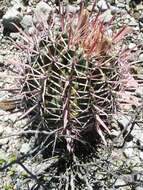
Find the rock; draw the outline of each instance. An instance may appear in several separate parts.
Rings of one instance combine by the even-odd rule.
[[[90,13],[92,11],[93,5],[94,4],[89,4],[87,7],[87,9]],[[99,12],[99,9],[95,6],[94,10],[96,13]]]
[[[140,19],[139,17],[139,22],[143,23],[143,15],[141,15]]]
[[[10,36],[13,40],[17,41],[16,40],[20,38],[20,34],[18,33],[16,33],[12,32],[11,34],[10,32]]]
[[[75,2],[79,5],[82,3],[84,3],[85,5],[86,1],[87,0],[78,0]],[[59,0],[54,0],[57,1]]]
[[[127,12],[130,12],[131,10],[130,6],[128,5],[130,4],[127,4],[125,5]]]
[[[130,166],[135,167],[136,165],[140,165],[141,163],[139,156],[139,155],[135,156],[134,156],[131,158],[126,159],[126,163],[128,166],[129,168]]]
[[[122,128],[126,127],[129,122],[130,122],[131,118],[131,116],[121,115],[123,114],[118,114],[118,121],[121,125]]]
[[[133,129],[131,133],[132,136],[139,141],[140,145],[143,146],[142,135],[142,128],[138,125],[135,124]]]
[[[121,3],[125,3],[125,0],[118,0],[120,4]]]
[[[24,30],[24,31],[28,33],[30,28],[33,27],[33,20],[31,15],[25,15],[20,23]]]
[[[7,154],[2,150],[0,148],[0,160],[5,160],[5,162],[8,158]]]
[[[135,92],[136,96],[140,98],[143,97],[143,88],[137,88]]]
[[[142,52],[139,56],[139,61],[143,61],[143,54]]]
[[[4,145],[8,144],[9,140],[8,138],[2,138],[4,139],[0,139],[0,145]]]
[[[116,1],[117,0],[109,0],[107,1],[111,4],[109,5],[115,5]]]
[[[30,5],[29,2],[30,4],[31,0],[23,0],[23,2],[25,6]]]
[[[137,45],[134,43],[129,43],[128,47],[129,49],[133,49],[135,52],[137,49]]]
[[[26,15],[28,16],[29,15],[33,15],[33,9],[31,7],[27,7],[26,10]]]
[[[138,19],[141,25],[142,23],[143,25],[143,10],[142,12],[139,16],[139,19]]]
[[[138,186],[134,189],[137,190],[143,190],[143,187],[142,186]]]
[[[133,181],[133,176],[129,174],[126,174],[122,176],[123,180],[127,183],[125,184],[132,183],[133,183],[134,179]]]
[[[120,2],[122,3],[118,2],[120,3],[117,3],[117,5],[120,9],[124,9],[126,7],[124,3]]]
[[[25,170],[19,165],[17,165],[17,170],[19,175],[21,175],[21,173]]]
[[[4,65],[4,58],[1,54],[0,56],[0,67],[3,67]]]
[[[117,7],[113,6],[110,7],[111,11],[111,14],[114,15],[120,14],[121,10]]]
[[[143,23],[139,25],[140,27],[140,32],[143,32]]]
[[[116,187],[119,187],[125,185],[127,183],[122,179],[117,179],[114,185],[116,189]]]
[[[20,152],[25,154],[26,153],[30,150],[30,145],[27,143],[23,143],[25,144],[22,144],[20,151]]]
[[[111,136],[116,137],[120,134],[120,131],[118,131],[114,129],[112,129],[111,132]]]
[[[105,23],[106,23],[110,22],[113,17],[111,13],[111,10],[109,9],[105,11],[99,18],[102,22],[103,19]]]
[[[32,36],[34,33],[35,35],[35,27],[30,27],[28,31],[28,33]]]
[[[15,155],[19,156],[20,154],[21,143],[19,143],[19,141],[17,137],[13,137],[12,140],[11,138],[9,142],[10,146],[8,148],[8,152],[14,153]],[[14,133],[14,132],[13,131],[13,133]],[[15,131],[15,133],[16,133],[16,132]]]
[[[132,141],[127,143],[123,152],[126,158],[132,158],[134,155],[133,142]]]
[[[143,159],[143,152],[141,151],[140,150],[139,156],[142,161]]]
[[[141,4],[140,3],[137,7],[138,12],[139,11],[143,11],[143,5]]]
[[[103,12],[107,10],[108,8],[107,4],[105,0],[99,0],[96,6],[97,6],[99,10]]]
[[[126,4],[128,4],[128,6],[131,0],[126,0]]]
[[[4,33],[17,32],[17,31],[16,27],[11,23],[17,24],[15,25],[20,26],[20,23],[22,19],[23,15],[22,11],[22,7],[19,5],[17,4],[15,5],[11,8],[9,8],[5,15],[4,15],[2,19],[2,23],[4,27]]]
[[[2,135],[4,131],[4,127],[0,125],[0,137]]]
[[[132,171],[132,175],[134,179],[134,180],[139,181],[141,182],[143,179],[143,175],[142,174],[143,172],[142,167],[138,167],[138,170],[134,170]],[[134,168],[135,168],[135,167],[134,166]]]
[[[139,27],[142,33],[143,31],[143,14],[141,17],[140,15],[139,22]]]
[[[4,124],[6,127],[6,134],[9,135],[13,132],[12,129],[11,124],[7,123],[4,123]],[[8,125],[9,125],[9,126],[8,127]]]
[[[36,24],[40,22],[41,22],[41,19],[44,23],[44,21],[48,21],[51,11],[52,13],[52,8],[46,3],[41,1],[41,2],[38,3],[34,12],[34,15],[33,20],[34,24]]]
[[[6,122],[2,122],[4,123],[0,123],[0,132],[1,134],[0,135],[4,135],[2,137],[10,135],[12,131],[10,127],[8,127],[8,123]],[[7,137],[5,138],[0,138],[0,145],[4,145],[8,144],[9,140],[9,138]]]
[[[130,26],[134,26],[135,27],[134,30],[138,30],[139,28],[138,29],[138,24],[136,20],[134,19],[136,18],[131,17],[130,20],[131,21],[127,24]]]
[[[21,1],[23,0],[13,0],[10,2],[11,6],[15,6],[18,5],[22,6],[21,2],[22,3]]]
[[[3,17],[4,13],[4,12],[3,8],[0,8],[0,19]]]
[[[73,5],[69,5],[68,9],[69,7],[69,13],[76,13],[78,11],[78,7],[76,7]]]

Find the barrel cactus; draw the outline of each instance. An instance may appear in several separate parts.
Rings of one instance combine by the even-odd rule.
[[[99,12],[94,18],[93,11],[95,6],[90,13],[82,6],[76,14],[70,14],[67,7],[65,11],[60,4],[59,14],[52,12],[48,23],[42,20],[35,28],[33,35],[29,35],[19,29],[24,40],[24,44],[20,48],[23,54],[21,65],[22,66],[21,89],[24,104],[25,112],[21,119],[29,114],[30,120],[28,124],[34,124],[35,129],[44,130],[49,134],[46,141],[51,145],[53,154],[60,141],[65,143],[69,153],[74,153],[74,148],[77,141],[85,142],[84,136],[88,136],[89,132],[97,134],[99,135],[106,146],[105,133],[110,134],[110,120],[113,114],[118,107],[118,92],[126,85],[123,81],[123,76],[122,71],[125,66],[124,63],[128,61],[126,56],[129,52],[120,48],[119,43],[129,31],[129,28],[123,28],[117,33],[113,32],[111,23],[106,24],[99,18],[100,14]],[[91,140],[86,137],[86,141]]]

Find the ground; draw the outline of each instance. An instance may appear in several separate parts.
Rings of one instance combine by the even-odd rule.
[[[39,151],[35,144],[36,135],[26,134],[25,127],[28,118],[18,121],[17,118],[21,116],[23,110],[19,111],[19,101],[16,105],[6,101],[10,99],[20,99],[20,94],[17,94],[19,86],[18,80],[14,78],[13,70],[15,70],[15,66],[9,64],[11,59],[19,59],[20,53],[13,43],[9,40],[9,36],[16,41],[20,40],[18,33],[3,34],[4,28],[2,24],[2,17],[6,12],[16,1],[0,1],[0,57],[0,177],[0,189],[5,190],[52,189],[50,190],[57,189],[96,189],[111,190],[115,189],[124,190],[139,190],[143,189],[143,142],[142,137],[143,133],[142,116],[142,108],[143,110],[142,100],[143,92],[142,85],[134,91],[134,97],[131,101],[133,102],[131,107],[125,107],[124,112],[115,114],[112,124],[111,136],[107,136],[108,147],[98,142],[94,150],[87,150],[85,146],[83,149],[83,154],[77,156],[80,159],[71,164],[70,157],[65,158],[61,153],[60,158],[56,154],[52,159],[48,159],[45,151]],[[143,7],[142,2],[138,2],[134,1],[132,7],[132,1],[125,1],[119,0],[115,2],[111,1],[104,2],[105,8],[105,13],[103,10],[103,14],[115,16],[113,24],[117,30],[124,25],[128,25],[134,30],[127,37],[125,42],[132,50],[131,62],[135,63],[133,71],[136,75],[137,79],[142,83],[143,76],[142,78],[143,71],[142,67],[143,63],[143,57],[142,50],[143,46],[142,21],[143,20],[142,16]],[[28,5],[23,4],[26,14],[31,14],[27,11],[31,12],[39,1],[34,0]],[[87,3],[87,9],[90,9],[92,1]],[[11,93],[10,89],[16,89],[15,94]],[[76,4],[74,0],[73,8]],[[68,158],[69,162],[64,161]],[[76,183],[72,183],[75,179]]]

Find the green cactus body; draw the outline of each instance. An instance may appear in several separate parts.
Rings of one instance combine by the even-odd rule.
[[[112,56],[112,51],[114,42],[119,41],[119,37],[124,35],[122,31],[112,39],[112,44],[108,39],[108,35],[106,35],[107,29],[102,21],[98,23],[98,14],[95,19],[91,20],[88,16],[87,11],[80,10],[80,17],[79,15],[77,25],[68,16],[61,19],[62,32],[55,27],[50,28],[49,26],[42,29],[47,32],[43,35],[34,38],[39,39],[35,42],[32,37],[34,47],[30,54],[31,61],[29,63],[30,67],[25,71],[26,75],[25,84],[23,90],[23,94],[27,102],[27,110],[31,108],[30,113],[38,113],[45,123],[44,125],[48,131],[59,129],[58,135],[64,136],[67,142],[67,147],[68,145],[73,152],[72,146],[74,141],[72,137],[76,138],[77,136],[81,137],[80,134],[89,128],[100,135],[104,143],[106,143],[102,130],[111,133],[107,126],[110,121],[110,117],[115,108],[115,104],[117,94],[116,92],[120,90],[120,78],[121,70],[119,62],[122,61],[118,56],[118,52]],[[65,27],[63,23],[63,19],[65,23]],[[34,107],[36,103],[38,106]]]

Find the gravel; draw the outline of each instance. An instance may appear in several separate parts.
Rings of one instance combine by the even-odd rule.
[[[90,184],[84,179],[80,180],[85,182],[88,189],[101,189],[98,187],[102,185],[102,189],[116,189],[127,190],[134,188],[135,190],[139,190],[143,189],[142,178],[141,172],[143,173],[142,169],[143,157],[143,142],[142,138],[143,134],[142,113],[139,113],[138,120],[134,126],[128,137],[124,147],[114,147],[112,142],[121,134],[123,130],[131,120],[135,108],[131,107],[121,113],[116,115],[112,124],[111,136],[108,140],[108,147],[99,146],[97,155],[91,156],[92,164],[86,168],[87,173],[89,173],[88,178]],[[62,189],[62,182],[56,187],[56,183],[52,182],[51,173],[57,176],[59,171],[55,169],[56,164],[64,167],[62,161],[65,159],[61,157],[59,162],[56,157],[52,160],[45,160],[43,153],[30,153],[35,150],[35,140],[36,136],[29,136],[24,134],[25,126],[27,119],[14,123],[23,112],[16,112],[16,113],[0,109],[0,167],[9,162],[10,159],[15,161],[15,158],[22,158],[22,162],[26,169],[18,163],[4,170],[0,174],[0,190],[7,190],[7,187],[11,185],[11,189],[22,190],[34,189],[34,184],[36,190],[37,178],[33,178],[38,172],[38,180],[40,179],[40,175],[45,174],[46,177],[48,189]],[[20,54],[9,39],[5,36],[5,32],[9,34],[14,40],[19,40],[19,33],[11,23],[11,21],[22,26],[25,31],[32,34],[32,19],[37,25],[41,17],[47,21],[51,13],[52,9],[47,3],[46,1],[22,1],[3,1],[0,10],[0,41],[0,85],[1,89],[6,88],[17,88],[17,82],[10,77],[12,73],[10,68],[15,67],[8,64],[8,59],[19,59]],[[133,16],[135,11],[129,5],[129,1],[116,0],[115,2],[100,0],[97,4],[96,10],[100,9],[102,13],[101,18],[105,18],[106,23],[110,21],[112,16],[116,17],[113,24],[117,30],[124,25],[128,25],[133,28],[133,33],[128,36],[127,43],[131,49],[136,45],[136,54],[133,59],[134,62],[138,60],[142,62],[135,66],[135,70],[141,73],[141,78],[143,72],[142,68],[143,57],[141,43],[142,45],[143,34],[140,30],[143,28],[142,21],[142,17]],[[17,96],[8,91],[0,91],[0,100],[12,98],[17,98]],[[137,98],[137,106],[140,105],[143,89],[138,87],[134,93]],[[79,8],[78,2],[76,6],[73,3],[70,8],[70,12],[76,12]],[[133,184],[133,179],[135,168],[138,185],[135,188]],[[140,12],[143,10],[143,6],[141,4],[136,7],[136,11]],[[76,189],[86,189],[82,182],[82,185]],[[87,3],[88,5],[87,9],[91,10],[91,3]],[[23,155],[30,154],[25,160]],[[67,176],[63,174],[63,182]],[[124,132],[121,139],[124,140]],[[130,130],[130,126],[126,132]],[[21,133],[25,135],[17,135]],[[52,185],[48,186],[48,182]],[[84,173],[84,168],[81,172]],[[55,181],[59,179],[54,178]],[[30,171],[28,174],[27,170]],[[9,77],[4,77],[6,75]],[[44,189],[41,185],[40,187]]]

